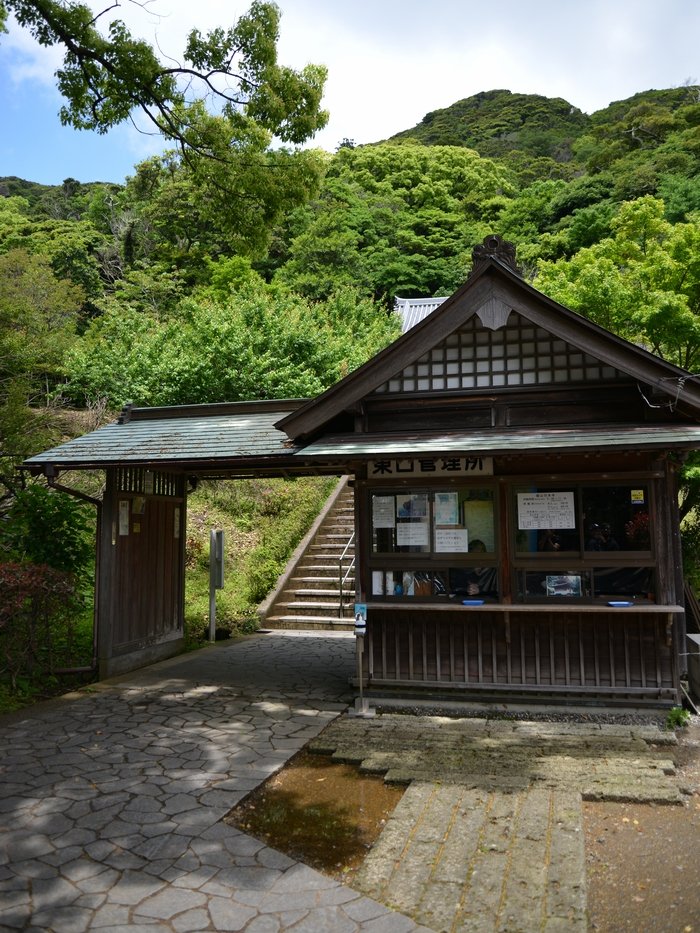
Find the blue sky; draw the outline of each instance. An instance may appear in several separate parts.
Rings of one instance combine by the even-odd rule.
[[[345,136],[359,143],[374,142],[418,123],[426,113],[476,93],[497,88],[563,98],[588,113],[643,90],[700,83],[700,4],[683,0],[507,0],[431,0],[277,0],[282,12],[279,58],[283,64],[300,67],[309,62],[325,64],[329,70],[325,105],[331,112],[330,124],[313,143],[332,152]],[[160,150],[159,140],[125,125],[103,136],[62,127],[58,117],[61,100],[54,87],[53,74],[60,61],[56,51],[38,48],[24,30],[11,26],[9,35],[0,36],[0,99],[2,103],[2,134],[0,138],[0,176],[12,175],[47,184],[59,184],[66,178],[122,182],[140,160]],[[249,6],[236,0],[154,0],[158,17],[125,0],[116,12],[136,32],[177,58],[188,30],[195,25],[203,31],[218,25],[228,25]]]

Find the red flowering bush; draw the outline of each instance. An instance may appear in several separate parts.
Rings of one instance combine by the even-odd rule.
[[[74,625],[81,608],[74,575],[48,566],[28,563],[7,562],[0,564],[0,663],[14,691],[19,675],[35,676],[43,673],[50,674],[56,666],[57,652],[62,656],[74,637]]]

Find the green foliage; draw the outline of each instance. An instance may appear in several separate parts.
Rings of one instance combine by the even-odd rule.
[[[590,131],[579,138],[574,147],[574,154],[590,174],[602,172],[613,173],[616,180],[615,196],[618,201],[658,193],[660,184],[666,174],[675,174],[689,178],[697,176],[700,165],[700,148],[697,131],[698,110],[696,86],[673,89],[643,92],[623,101],[616,102],[592,115]]]
[[[16,494],[0,528],[0,547],[8,559],[45,566],[71,575],[85,583],[90,575],[94,559],[94,516],[90,506],[37,483],[33,483]]]
[[[125,264],[129,267],[138,260],[154,264],[166,271],[176,270],[190,285],[205,284],[210,261],[237,255],[259,258],[264,256],[273,228],[287,212],[305,203],[318,189],[324,161],[320,154],[312,150],[290,152],[284,149],[269,150],[270,137],[266,132],[251,133],[243,143],[235,138],[236,127],[219,117],[209,117],[202,112],[199,118],[211,138],[211,148],[226,148],[230,153],[225,163],[192,153],[185,159],[173,153],[147,160],[139,165],[135,175],[129,179],[120,200],[122,247]]]
[[[679,503],[679,512],[681,520],[681,536],[684,576],[696,590],[700,590],[700,451],[690,451],[683,465],[681,476]]]
[[[103,396],[117,407],[128,399],[138,404],[165,405],[270,398],[308,397],[316,394],[384,347],[398,332],[398,323],[377,306],[347,290],[331,297],[326,303],[312,304],[291,294],[252,286],[219,303],[204,297],[181,302],[177,315],[163,320],[141,312],[113,309],[92,323],[79,343],[66,357],[70,376],[66,391],[76,402]],[[362,342],[354,338],[361,332]]]
[[[314,299],[325,298],[338,288],[352,283],[367,295],[392,302],[396,294],[427,296],[453,291],[466,278],[471,246],[488,232],[482,218],[482,205],[513,190],[510,175],[490,161],[479,158],[475,152],[455,148],[385,145],[340,149],[328,167],[320,198],[309,206],[303,220],[295,216],[295,235],[290,242],[287,260],[277,273],[277,280]]]
[[[700,174],[690,178],[674,174],[669,174],[661,178],[658,188],[658,192],[665,205],[665,216],[671,223],[686,222],[692,219],[692,214],[700,211]]]
[[[290,481],[269,485],[262,502],[260,525],[260,542],[248,555],[245,562],[246,590],[248,602],[258,604],[268,593],[277,580],[293,551],[318,514],[335,481],[335,479],[312,482]]]
[[[58,280],[66,280],[81,289],[83,300],[99,296],[103,290],[101,270],[101,251],[105,246],[105,238],[88,221],[30,217],[28,204],[23,198],[10,198],[5,201],[0,200],[0,254],[11,252],[22,251],[50,264],[51,269]]]
[[[492,90],[458,101],[447,108],[429,112],[415,128],[398,133],[391,140],[414,140],[430,146],[441,145],[462,146],[474,149],[483,156],[500,159],[511,150],[518,150],[536,157],[548,157],[559,162],[570,161],[572,141],[590,127],[590,117],[560,98],[552,99],[537,95],[514,94],[507,90]]]
[[[47,258],[19,249],[15,249],[0,256],[0,380],[23,375],[34,383],[41,383],[47,378],[56,378],[60,373],[63,355],[74,338],[82,295],[81,289],[56,277]]]
[[[84,668],[88,677],[92,666],[93,644],[92,610],[95,522],[91,508],[63,494],[49,490],[37,483],[22,489],[16,489],[0,522],[0,694],[0,709],[12,708],[65,689],[69,684],[80,681],[84,675],[76,674],[69,680],[54,675],[67,668]]]
[[[177,150],[147,161],[128,185],[115,216],[104,200],[92,201],[77,181],[68,178],[55,202],[51,217],[90,218],[94,225],[71,233],[84,239],[82,246],[59,259],[52,254],[55,270],[83,286],[88,296],[97,297],[102,290],[98,272],[108,279],[110,269],[95,269],[95,253],[106,245],[97,242],[109,226],[117,241],[107,255],[118,256],[127,267],[144,256],[169,268],[177,268],[190,285],[201,284],[200,273],[208,258],[237,254],[263,257],[271,229],[286,211],[306,201],[318,186],[323,161],[312,151],[270,148],[275,139],[294,146],[305,142],[327,123],[328,115],[321,105],[327,69],[311,64],[298,71],[277,63],[277,48],[281,12],[274,3],[255,0],[230,28],[218,27],[203,35],[197,28],[190,31],[179,67],[171,55],[162,63],[152,45],[133,37],[122,21],[112,15],[118,4],[95,16],[89,5],[69,0],[6,0],[4,5],[41,45],[65,49],[63,64],[56,72],[58,88],[66,102],[59,113],[64,124],[101,133],[127,120],[145,117]],[[50,238],[65,240],[66,232],[51,229]]]
[[[666,721],[667,729],[671,730],[673,729],[687,727],[690,721],[690,712],[682,707],[674,706],[669,710]]]
[[[74,338],[83,293],[79,288],[56,277],[46,256],[30,255],[26,250],[15,249],[0,255],[0,503],[23,482],[14,470],[21,460],[47,439],[47,418],[32,407],[52,394],[61,381],[64,354]]]
[[[85,657],[85,645],[81,644],[79,620],[82,603],[72,574],[44,565],[26,563],[0,562],[0,591],[3,597],[0,603],[0,684],[6,679],[13,694],[23,685],[25,691],[38,682],[45,682],[58,667],[81,660],[90,664],[90,648]]]
[[[572,259],[540,264],[535,282],[537,287],[557,300],[627,339],[642,343],[651,351],[687,369],[693,369],[700,361],[700,223],[670,224],[664,217],[664,203],[657,199],[646,197],[622,205],[611,223],[613,235],[588,248],[580,249]]]
[[[174,57],[162,63],[149,43],[134,38],[121,20],[110,17],[110,8],[97,17],[87,4],[57,0],[4,0],[2,10],[13,14],[41,45],[65,49],[64,63],[56,72],[58,89],[67,101],[60,113],[63,123],[103,133],[130,118],[135,110],[145,115],[163,134],[194,154],[204,152],[212,139],[199,127],[196,100],[207,98],[245,138],[252,124],[290,143],[301,143],[327,122],[327,114],[319,108],[326,74],[322,67],[310,65],[298,72],[278,65],[276,47],[279,31],[280,9],[273,3],[255,1],[230,29],[219,27],[204,35],[196,28],[189,33],[180,67],[173,65]],[[226,149],[211,150],[214,159],[226,159]]]

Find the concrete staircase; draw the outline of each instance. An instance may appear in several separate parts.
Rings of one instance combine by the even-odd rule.
[[[355,594],[354,557],[354,492],[344,477],[333,492],[316,521],[290,560],[275,589],[259,609],[261,627],[269,629],[328,630],[351,631],[354,626],[353,610]],[[340,585],[340,557],[344,579],[341,600]]]

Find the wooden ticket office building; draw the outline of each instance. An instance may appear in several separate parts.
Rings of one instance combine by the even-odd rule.
[[[474,270],[466,284],[421,323],[355,373],[280,423],[310,457],[342,459],[355,478],[359,601],[367,605],[366,671],[369,694],[449,697],[676,702],[685,658],[682,567],[677,504],[677,476],[687,450],[698,444],[699,386],[688,374],[565,309],[526,284],[517,272],[513,248],[492,236],[475,253]]]
[[[521,279],[511,245],[491,236],[474,251],[474,269],[466,283],[430,315],[363,366],[312,401],[138,411],[122,425],[100,431],[29,460],[28,468],[56,476],[61,470],[103,466],[108,478],[100,542],[98,621],[107,672],[117,654],[153,658],[153,645],[174,646],[182,630],[186,477],[347,473],[355,486],[357,602],[367,606],[364,670],[367,695],[409,698],[672,704],[678,702],[685,657],[682,567],[677,502],[677,474],[687,451],[700,445],[700,385],[688,373],[615,336],[539,293]],[[150,533],[138,540],[138,561],[128,551],[134,498],[145,509],[139,476],[153,470],[169,475],[176,495]],[[117,645],[113,633],[123,626],[136,596],[144,605],[141,623]],[[168,607],[167,633],[144,640],[142,628],[153,625],[162,605]],[[170,557],[158,567],[163,535],[170,538]],[[136,484],[130,493],[122,487],[132,473]],[[128,601],[118,581],[128,577]]]

